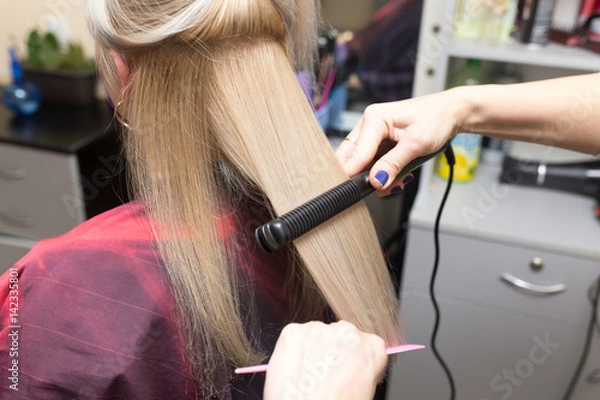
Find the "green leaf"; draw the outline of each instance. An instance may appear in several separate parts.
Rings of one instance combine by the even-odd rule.
[[[43,47],[40,51],[39,56],[42,67],[44,69],[52,70],[59,69],[63,63],[65,57],[61,53],[47,47]]]
[[[60,52],[60,46],[56,37],[53,33],[48,33],[44,36],[43,41],[43,46],[49,49],[53,50],[57,52]]]
[[[38,30],[35,29],[31,31],[27,40],[27,58],[24,62],[25,66],[36,69],[56,70],[59,69],[77,71],[93,72],[95,69],[95,64],[93,59],[86,59],[82,45],[71,43],[66,51],[62,50],[55,35],[51,33],[47,33],[42,36]]]
[[[69,47],[68,51],[65,55],[64,59],[63,68],[69,70],[74,70],[81,69],[85,64],[86,60],[84,54],[83,49],[80,45],[72,44]]]
[[[26,43],[27,47],[27,58],[24,63],[33,68],[41,68],[41,62],[39,52],[40,54],[41,42],[42,42],[41,37],[38,31],[34,29],[31,32]]]

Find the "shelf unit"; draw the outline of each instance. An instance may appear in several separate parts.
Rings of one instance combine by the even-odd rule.
[[[593,215],[595,203],[591,198],[549,190],[498,184],[500,168],[480,164],[475,179],[468,183],[456,183],[453,187],[441,221],[441,258],[436,286],[442,319],[438,336],[438,348],[453,373],[457,388],[457,399],[476,399],[549,400],[562,398],[580,355],[591,310],[587,294],[590,285],[600,274],[600,225]],[[426,0],[424,5],[413,93],[415,97],[444,90],[452,62],[467,58],[478,58],[485,62],[518,64],[527,80],[532,80],[600,71],[600,55],[581,49],[551,43],[544,47],[524,45],[513,40],[497,45],[452,38],[452,25],[455,3]],[[422,167],[418,194],[409,219],[408,242],[401,291],[401,309],[409,342],[428,345],[433,325],[433,309],[429,300],[428,286],[433,262],[433,225],[446,182],[433,174],[433,161]],[[448,383],[430,350],[401,356],[391,372],[387,398],[391,400],[436,399],[449,397]],[[585,378],[600,368],[600,338],[596,335],[582,378],[572,400],[600,399],[600,384],[587,382]],[[507,273],[544,287],[565,284],[567,291],[549,295],[533,295],[514,288],[502,279]],[[529,356],[541,338],[559,345],[542,363],[534,364]],[[543,267],[535,270],[533,261],[537,258],[543,260]],[[504,376],[504,372],[517,374],[513,381]]]
[[[566,68],[583,71],[596,72],[600,70],[600,63],[599,56],[587,50],[579,48],[566,46],[552,42],[544,46],[534,45],[525,45],[511,38],[508,42],[495,45],[491,45],[472,40],[458,39],[452,39],[447,51],[448,57],[467,58],[481,58],[490,61],[509,63],[526,64],[542,67]]]

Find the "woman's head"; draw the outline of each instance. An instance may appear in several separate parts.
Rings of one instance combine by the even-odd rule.
[[[192,42],[210,47],[211,43],[234,39],[238,37],[255,38],[263,37],[278,40],[287,46],[289,57],[300,67],[309,67],[315,47],[319,8],[316,0],[139,0],[135,1],[111,0],[87,1],[87,14],[89,27],[98,45],[97,53],[102,71],[111,92],[118,92],[121,80],[109,53],[110,48],[114,51],[112,59],[117,55],[123,57],[129,67],[136,54],[150,47],[180,42]]]
[[[295,78],[293,64],[308,65],[316,38],[317,6],[313,0],[88,0],[88,19],[98,43],[99,62],[113,93],[126,104],[126,115],[132,128],[125,136],[126,153],[136,190],[155,222],[157,245],[166,267],[177,306],[188,357],[206,393],[222,390],[233,367],[259,362],[269,349],[260,348],[255,336],[259,331],[248,328],[247,293],[241,291],[250,278],[239,268],[240,250],[219,237],[220,214],[235,214],[236,202],[231,199],[233,193],[241,194],[241,201],[258,198],[273,214],[282,214],[347,179],[317,122],[313,112]],[[379,334],[391,345],[399,342],[396,298],[366,206],[359,204],[293,242],[290,281],[300,288],[295,299],[302,311],[321,309],[325,300],[339,317],[355,323],[361,330]],[[119,73],[111,57],[111,51],[127,73]],[[245,242],[245,252],[258,251],[255,242]]]

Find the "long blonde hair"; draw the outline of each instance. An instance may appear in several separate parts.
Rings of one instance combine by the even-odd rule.
[[[260,361],[264,355],[254,348],[240,313],[239,275],[232,264],[231,251],[218,236],[217,227],[226,195],[222,182],[237,182],[236,190],[249,196],[260,192],[264,204],[280,215],[347,179],[317,122],[305,96],[296,81],[292,62],[305,67],[311,62],[317,30],[318,6],[314,0],[88,0],[88,21],[99,46],[98,60],[109,84],[117,79],[107,52],[111,47],[122,53],[132,68],[131,84],[126,88],[129,123],[135,128],[126,135],[127,157],[137,189],[157,227],[157,243],[169,276],[180,316],[182,333],[187,342],[187,355],[206,394],[224,389],[222,375],[230,373],[232,367]],[[297,257],[291,261],[301,272],[301,305],[329,304],[338,318],[349,320],[365,331],[377,333],[390,345],[401,342],[396,297],[366,205],[360,203],[293,242]]]

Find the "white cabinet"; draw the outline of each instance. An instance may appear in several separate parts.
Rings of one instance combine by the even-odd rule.
[[[79,177],[77,156],[73,154],[66,154],[2,143],[0,149],[0,231],[11,235],[33,239],[40,239],[59,235],[66,232],[85,220],[85,207]]]
[[[473,182],[454,184],[441,223],[441,258],[435,290],[440,304],[441,320],[438,336],[438,349],[452,372],[457,388],[457,399],[497,400],[546,400],[561,399],[574,372],[582,351],[591,310],[588,291],[600,274],[600,225],[594,216],[595,201],[590,198],[549,190],[497,184],[500,167],[480,165]],[[424,6],[414,91],[415,97],[445,89],[450,64],[465,58],[478,58],[488,62],[517,63],[528,80],[600,70],[600,56],[583,50],[552,44],[542,48],[534,48],[511,42],[494,47],[477,42],[453,39],[451,31],[454,3],[427,0]],[[401,311],[406,327],[408,342],[429,345],[435,317],[428,290],[434,255],[433,230],[435,218],[446,182],[433,174],[430,163],[423,167],[418,195],[411,213],[401,292]],[[389,376],[387,399],[394,400],[448,399],[450,391],[443,371],[429,349],[400,355]],[[600,334],[596,332],[588,359],[572,399],[583,400],[600,399]],[[553,294],[534,294],[513,286],[506,278],[529,283],[536,289],[557,291]]]

